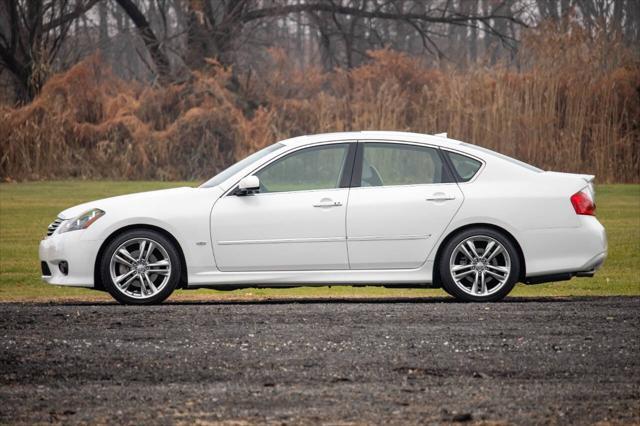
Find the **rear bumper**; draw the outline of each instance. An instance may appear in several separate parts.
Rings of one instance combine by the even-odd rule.
[[[574,277],[593,277],[595,273],[603,264],[607,254],[606,252],[605,252],[598,255],[586,265],[584,269],[572,272],[567,272],[534,276],[525,278],[524,283],[527,284],[540,284],[549,282],[564,281],[569,280]]]
[[[49,284],[58,285],[84,287],[94,287],[94,265],[100,243],[96,241],[81,240],[83,231],[73,231],[68,233],[56,234],[41,241],[39,247],[39,257],[41,262],[42,276],[43,281]],[[63,262],[67,262],[66,269]]]
[[[580,271],[577,271],[575,275],[579,277],[592,277],[598,269],[602,267],[607,256],[607,251],[604,252],[597,255],[586,264]]]
[[[525,253],[527,272],[524,282],[528,284],[534,284],[546,282],[567,280],[575,276],[582,277],[592,277],[599,268],[603,265],[607,255],[608,244],[605,229],[594,216],[582,216],[581,221],[581,226],[576,228],[566,228],[555,230],[544,230],[529,238],[530,243],[527,248],[530,253]]]

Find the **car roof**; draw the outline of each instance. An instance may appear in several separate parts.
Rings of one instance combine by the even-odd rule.
[[[338,132],[299,136],[281,141],[282,144],[292,147],[300,147],[316,143],[332,141],[353,140],[383,140],[391,142],[411,142],[435,145],[447,148],[467,150],[462,147],[462,142],[457,140],[448,138],[442,135],[432,135],[416,133],[395,131],[357,131],[353,132]]]
[[[445,133],[433,135],[398,131],[356,131],[354,132],[343,132],[327,133],[301,136],[281,141],[280,143],[289,147],[302,147],[318,143],[327,142],[354,141],[387,141],[393,143],[411,142],[412,143],[420,143],[443,148],[454,151],[458,151],[480,159],[486,162],[487,160],[505,162],[518,165],[532,171],[542,172],[543,170],[531,165],[486,148],[447,137]]]

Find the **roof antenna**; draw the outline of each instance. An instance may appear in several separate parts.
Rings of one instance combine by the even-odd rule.
[[[437,137],[448,138],[447,134],[445,131],[444,133],[440,133],[433,135]]]

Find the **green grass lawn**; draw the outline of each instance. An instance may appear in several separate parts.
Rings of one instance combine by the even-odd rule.
[[[170,182],[96,182],[68,181],[39,183],[0,184],[0,301],[20,300],[75,299],[109,299],[108,295],[90,290],[59,287],[43,284],[40,279],[38,252],[38,245],[48,225],[60,211],[70,206],[95,199],[121,194],[188,185],[190,183]],[[609,256],[603,268],[592,278],[576,278],[567,282],[530,286],[518,285],[511,295],[524,296],[618,295],[640,295],[640,277],[637,272],[640,268],[640,185],[600,185],[597,189],[598,217],[607,229],[609,240]],[[373,287],[356,288],[339,286],[334,287],[283,289],[251,289],[223,292],[211,290],[179,291],[172,297],[180,299],[303,297],[421,297],[446,295],[443,291],[435,289],[388,289]]]

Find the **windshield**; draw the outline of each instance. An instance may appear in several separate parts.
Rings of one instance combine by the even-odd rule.
[[[212,178],[201,185],[200,188],[207,188],[216,186],[222,183],[226,180],[252,163],[279,149],[284,145],[281,143],[276,143],[254,153],[224,170],[216,175]]]

